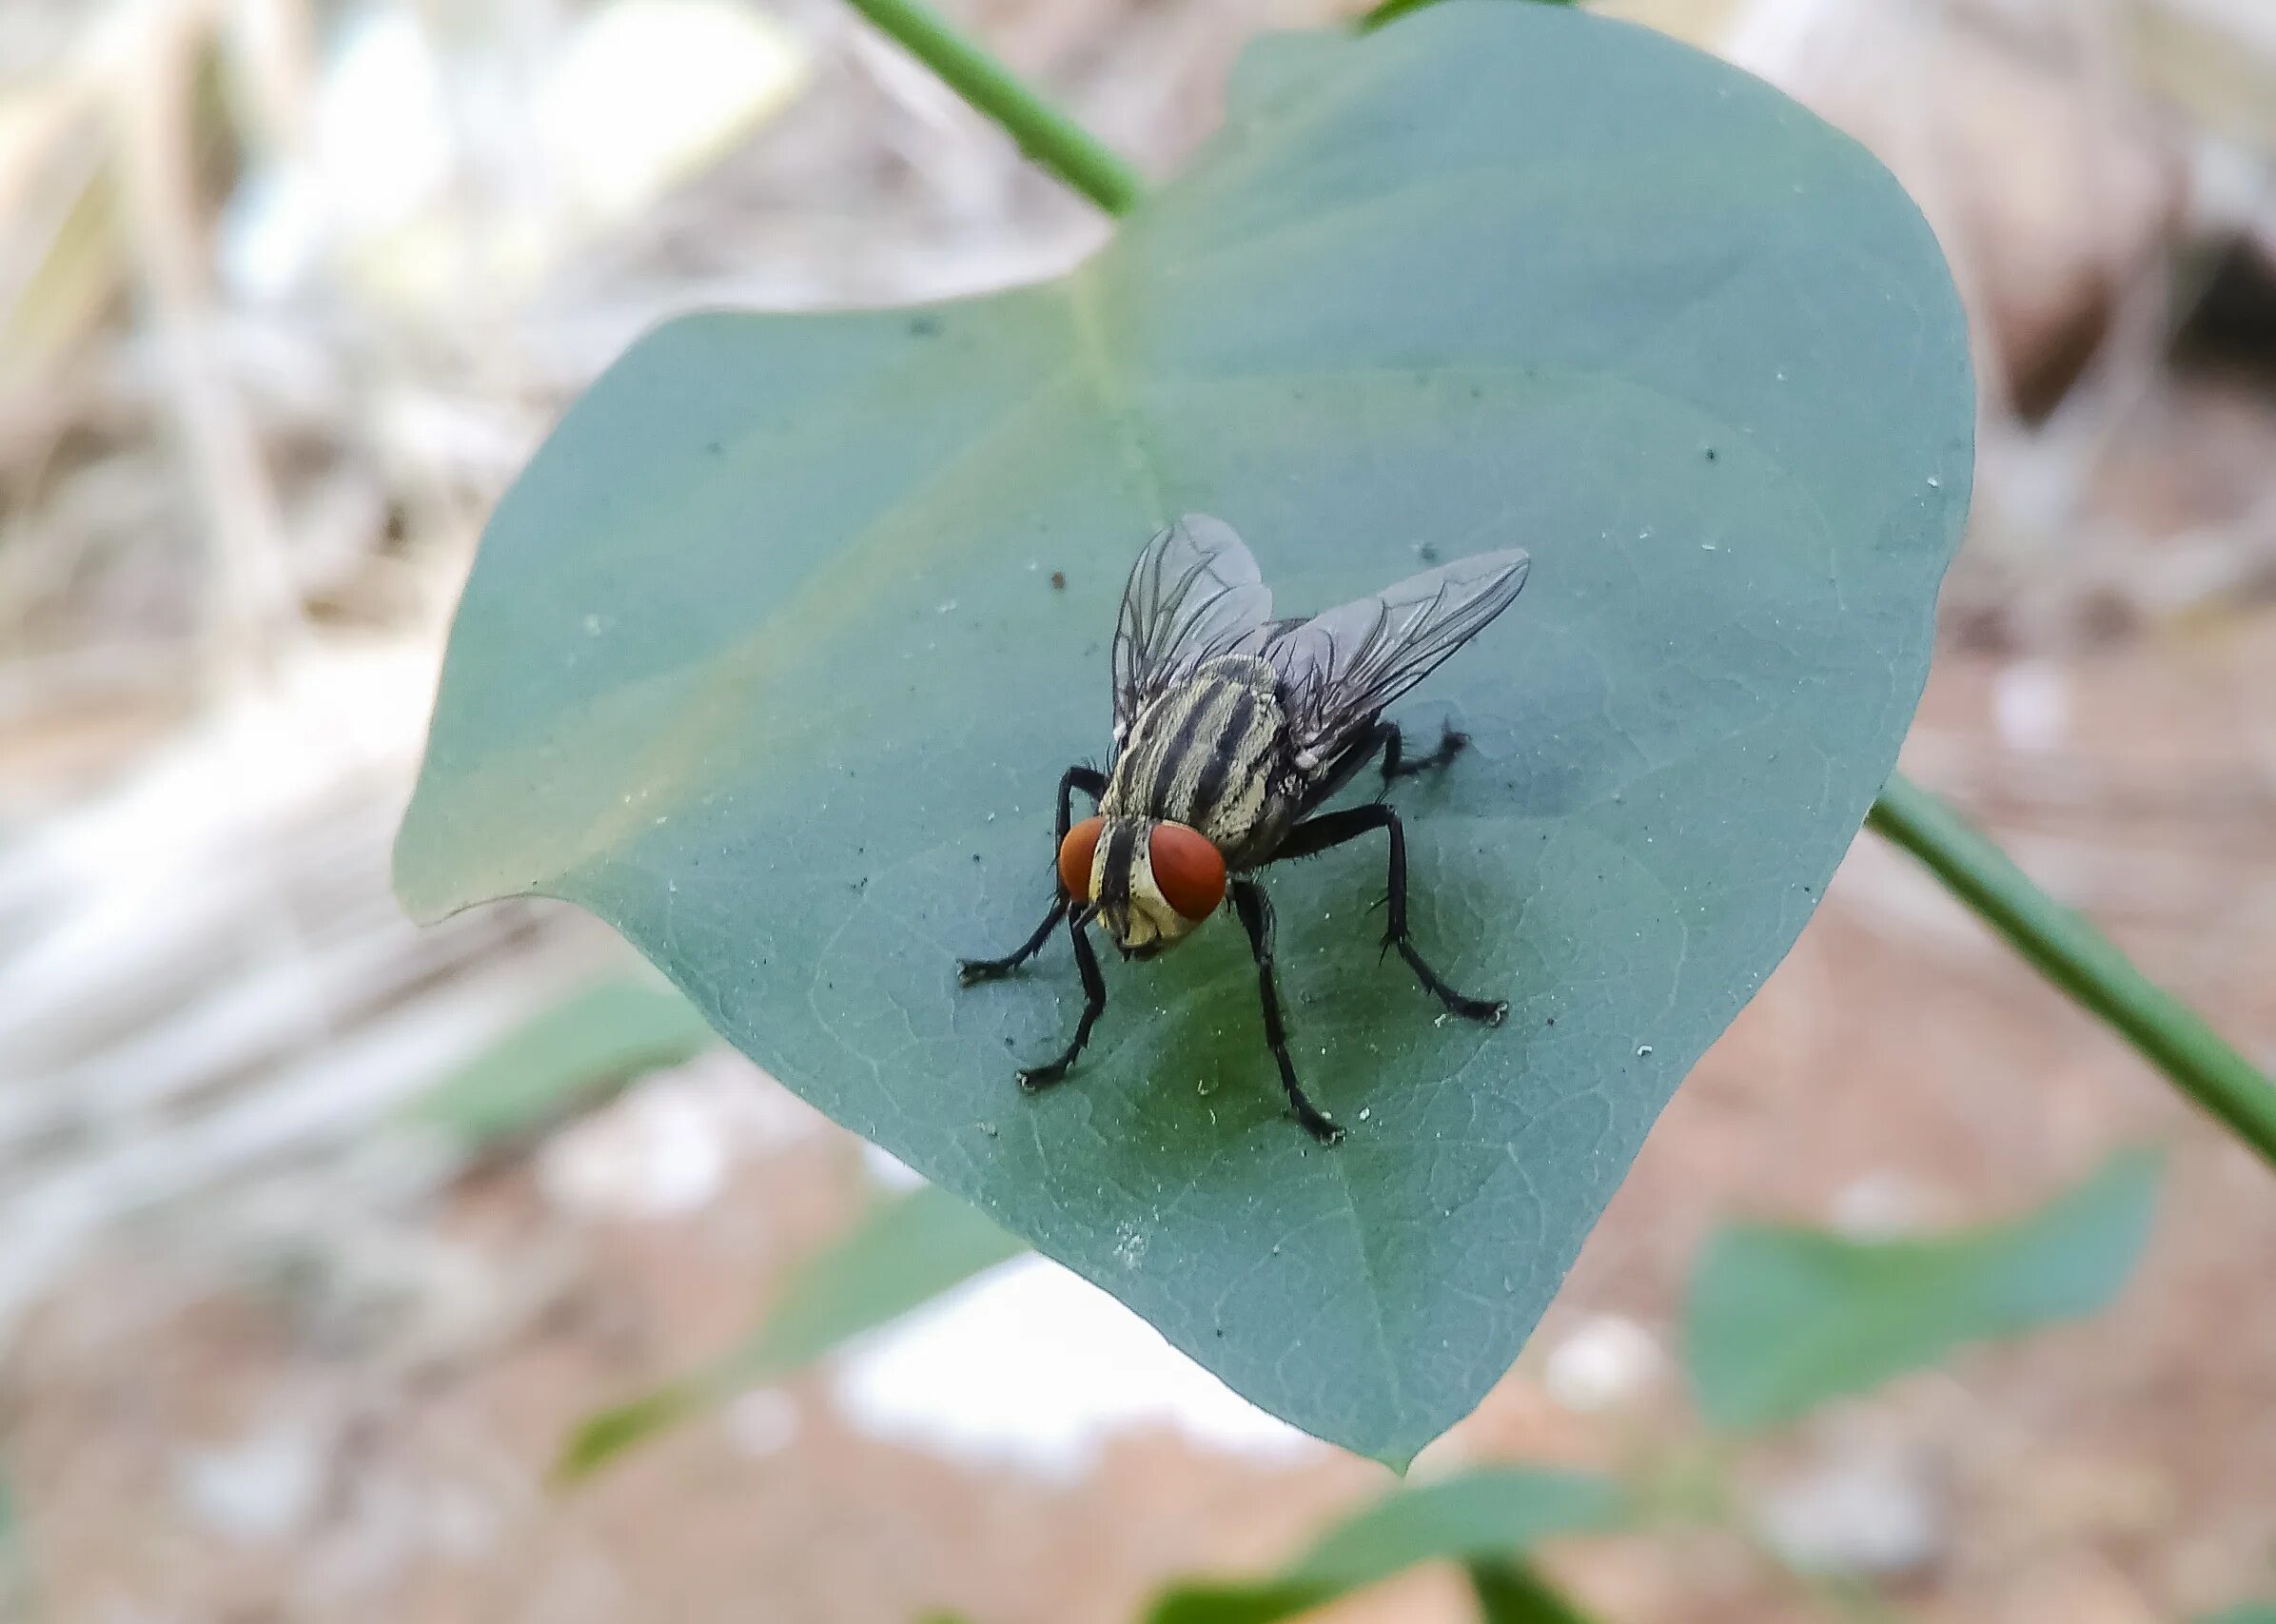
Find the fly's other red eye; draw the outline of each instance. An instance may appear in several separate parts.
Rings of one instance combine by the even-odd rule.
[[[1173,822],[1155,824],[1149,838],[1149,862],[1156,888],[1183,918],[1197,921],[1206,919],[1224,899],[1227,875],[1222,854],[1207,838],[1190,827]]]
[[[1063,889],[1070,897],[1089,902],[1095,851],[1104,827],[1104,818],[1094,815],[1072,826],[1061,843],[1058,854],[1059,874]]]

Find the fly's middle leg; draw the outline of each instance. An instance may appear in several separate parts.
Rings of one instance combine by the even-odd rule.
[[[1380,802],[1318,816],[1296,826],[1274,855],[1274,861],[1315,854],[1379,829],[1387,830],[1390,847],[1388,872],[1388,923],[1383,946],[1398,950],[1422,984],[1453,1013],[1490,1026],[1499,1026],[1508,1013],[1506,1001],[1473,998],[1455,989],[1431,969],[1412,944],[1406,913],[1407,873],[1403,829],[1395,808]]]
[[[1383,742],[1382,777],[1386,784],[1404,776],[1414,775],[1449,764],[1469,742],[1468,735],[1447,726],[1442,732],[1440,742],[1430,753],[1410,759],[1404,757],[1403,731],[1395,724],[1385,722],[1379,725],[1378,736]]]
[[[998,958],[959,960],[958,967],[960,984],[968,986],[1007,976],[1042,949],[1073,902],[1061,890],[1040,925],[1015,951]],[[1072,766],[1063,775],[1058,789],[1053,855],[1071,826],[1071,796],[1077,790],[1091,796],[1094,801],[1105,792],[1106,776],[1094,768]],[[1055,865],[1053,885],[1057,888]]]
[[[1231,889],[1235,909],[1247,934],[1258,969],[1260,998],[1267,1043],[1278,1066],[1284,1089],[1293,1111],[1304,1127],[1322,1145],[1334,1145],[1342,1139],[1344,1131],[1312,1103],[1298,1081],[1287,1048],[1274,970],[1274,919],[1269,899],[1260,887],[1248,880],[1235,880]]]

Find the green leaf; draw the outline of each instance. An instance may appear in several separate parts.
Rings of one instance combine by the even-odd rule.
[[[684,1063],[718,1041],[689,1001],[669,987],[618,979],[591,985],[543,1010],[500,1039],[411,1106],[408,1115],[473,1146],[487,1147],[526,1138],[646,1072]]]
[[[2203,1615],[2196,1624],[2276,1624],[2276,1600],[2247,1603],[2211,1614]]]
[[[1932,1364],[1958,1345],[2096,1312],[2123,1287],[2148,1236],[2160,1169],[2156,1156],[2139,1151],[2120,1154],[2094,1177],[2025,1217],[1943,1238],[1866,1242],[1804,1228],[1734,1224],[1713,1237],[1693,1275],[1685,1316],[1684,1355],[1698,1399],[1709,1419],[1725,1428],[1761,1427],[1792,1419],[1828,1399],[1867,1389],[1906,1371]]]
[[[1396,1463],[1465,1413],[1510,1363],[1676,1084],[1787,950],[1888,772],[1926,672],[1935,590],[1965,517],[1973,401],[1959,308],[1929,231],[1894,183],[1858,147],[1758,81],[1653,33],[1563,9],[1483,0],[1437,6],[1376,35],[1282,35],[1254,47],[1235,82],[1227,128],[1062,282],[914,312],[689,318],[646,338],[574,408],[494,517],[458,615],[424,774],[399,846],[399,886],[420,914],[535,891],[582,902],[660,964],[718,1028],[797,1092],[1124,1301],[1240,1393],[1315,1434]],[[1083,999],[1063,941],[1018,979],[959,989],[953,961],[1018,943],[1051,894],[1051,792],[1064,765],[1108,747],[1109,641],[1128,564],[1160,521],[1191,509],[1234,524],[1291,613],[1378,588],[1439,558],[1521,542],[1535,559],[1525,597],[1395,714],[1423,738],[1453,717],[1476,742],[1445,772],[1402,784],[1419,947],[1458,987],[1512,1000],[1501,1030],[1447,1018],[1378,947],[1386,852],[1372,842],[1269,872],[1295,1059],[1351,1138],[1325,1152],[1288,1120],[1263,1037],[1246,943],[1222,921],[1159,962],[1108,966],[1111,1003],[1074,1077],[1028,1098],[1011,1071],[1063,1045]]]
[[[1184,1586],[1163,1595],[1148,1616],[1152,1624],[1264,1624],[1309,1611],[1426,1561],[1497,1562],[1550,1537],[1613,1528],[1625,1513],[1618,1487],[1594,1476],[1542,1468],[1501,1467],[1484,1469],[1427,1486],[1398,1491],[1324,1534],[1307,1555],[1280,1575],[1257,1583]]]
[[[929,1186],[878,1203],[854,1228],[800,1265],[754,1335],[734,1351],[699,1371],[588,1418],[573,1432],[554,1468],[558,1479],[581,1477],[623,1452],[745,1387],[813,1362],[858,1335],[878,1328],[1026,1248],[961,1200]]]
[[[1481,1624],[1590,1624],[1589,1618],[1525,1563],[1508,1560],[1472,1562],[1469,1566],[1469,1578],[1479,1602]]]

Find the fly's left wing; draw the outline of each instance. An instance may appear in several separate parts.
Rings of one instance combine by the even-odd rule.
[[[1268,659],[1278,671],[1300,766],[1310,769],[1334,760],[1388,707],[1500,615],[1520,593],[1529,571],[1529,555],[1519,549],[1473,556],[1411,577],[1372,596],[1328,610],[1307,621],[1278,621],[1264,627],[1241,646]]]
[[[1228,524],[1206,515],[1188,514],[1156,534],[1140,554],[1126,588],[1113,646],[1114,739],[1119,747],[1130,724],[1148,703],[1189,675],[1197,665],[1258,633],[1270,618],[1271,597],[1252,556]]]

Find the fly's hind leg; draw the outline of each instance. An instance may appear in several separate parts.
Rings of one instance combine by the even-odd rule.
[[[1044,920],[1017,950],[999,958],[959,960],[958,967],[959,981],[964,987],[1007,976],[1041,949],[1073,903],[1061,889]],[[1095,769],[1078,765],[1066,770],[1058,789],[1054,846],[1054,884],[1056,889],[1056,851],[1071,826],[1071,795],[1078,790],[1096,799],[1105,792],[1106,776]]]
[[[1438,745],[1429,754],[1410,759],[1404,758],[1403,732],[1395,723],[1379,724],[1378,736],[1383,742],[1382,777],[1386,785],[1402,777],[1414,775],[1444,766],[1453,760],[1469,742],[1468,735],[1449,726],[1445,727]]]
[[[1398,950],[1422,984],[1453,1013],[1490,1026],[1499,1026],[1507,1014],[1506,1001],[1473,998],[1455,989],[1435,972],[1413,946],[1406,918],[1407,872],[1403,825],[1395,809],[1380,802],[1318,816],[1296,826],[1274,855],[1274,861],[1310,855],[1340,845],[1380,828],[1388,831],[1390,849],[1388,871],[1388,924],[1383,946]]]
[[[1302,1125],[1322,1145],[1334,1145],[1342,1139],[1344,1131],[1312,1103],[1301,1086],[1288,1054],[1274,970],[1274,919],[1268,896],[1253,881],[1236,879],[1231,889],[1236,910],[1248,936],[1258,970],[1260,997],[1267,1043],[1277,1064],[1288,1103]]]

